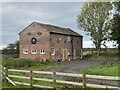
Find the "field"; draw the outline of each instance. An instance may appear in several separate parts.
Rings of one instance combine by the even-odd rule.
[[[14,58],[6,56],[3,56],[2,61],[2,65],[8,68],[15,69],[20,69],[31,70],[29,69],[35,70],[50,71],[48,70],[52,67],[62,66],[62,63],[60,63],[52,61],[47,60],[46,62],[34,61],[21,59],[21,60],[18,58]],[[97,65],[91,67],[84,70],[83,69],[83,73],[89,74],[102,75],[117,76],[119,75],[118,70],[118,66],[120,65],[116,62],[117,63],[111,63],[107,64]],[[102,58],[103,59],[110,60],[115,59],[116,61],[117,57],[117,54],[115,53],[101,53],[101,56],[96,58],[97,60],[98,58],[98,60]],[[80,86],[70,85],[62,84],[58,84],[58,86],[56,87],[70,90],[76,90],[76,88],[81,88]],[[12,88],[12,89],[13,90],[13,88],[19,88],[23,87],[24,88],[28,88],[30,87],[24,86],[19,86],[13,87],[11,84],[7,83],[8,84],[4,83],[3,84],[3,88]],[[53,84],[48,82],[38,81],[39,82],[35,81],[37,82],[33,82],[41,85],[53,86]],[[86,53],[84,58],[88,58],[95,57],[95,55],[94,57],[95,53],[87,52],[87,55]],[[104,89],[94,89],[89,88],[86,90],[106,90]],[[44,78],[44,76],[39,76],[41,75],[37,76],[37,75],[34,77],[40,77]],[[23,75],[25,74],[17,73],[17,75]],[[33,90],[37,90],[39,88],[33,88],[35,89],[31,89]],[[22,81],[23,80],[18,79],[18,81]],[[30,81],[25,80],[24,81],[28,82]],[[23,88],[22,90],[24,90]],[[107,90],[109,90],[108,88]]]

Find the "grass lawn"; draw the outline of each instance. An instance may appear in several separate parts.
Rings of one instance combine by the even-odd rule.
[[[120,65],[120,64],[117,63],[115,64],[110,65],[112,64],[100,65],[93,66],[87,69],[83,70],[83,73],[95,75],[99,75],[110,76],[119,76],[120,72],[119,74],[118,69]]]

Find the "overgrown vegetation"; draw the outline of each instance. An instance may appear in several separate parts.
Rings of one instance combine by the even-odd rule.
[[[31,61],[33,60],[25,59],[13,58],[5,56],[3,56],[2,61],[2,65],[7,68],[18,69],[28,69],[43,70],[48,70],[50,67],[55,66],[62,65],[60,64],[59,63],[54,61],[48,60],[42,62],[37,60]]]
[[[111,57],[112,60],[116,60],[118,57],[118,53],[117,49],[107,49],[106,52],[104,48],[103,48],[100,53],[100,56],[97,56],[96,53],[98,53],[94,50],[93,52],[91,49],[89,49],[83,52],[83,57],[85,58],[96,57],[97,59],[101,59],[105,58],[103,59],[110,60]],[[102,57],[102,58],[101,58],[101,57]]]
[[[118,58],[118,52],[104,52],[104,51],[100,53],[101,56],[106,57]]]

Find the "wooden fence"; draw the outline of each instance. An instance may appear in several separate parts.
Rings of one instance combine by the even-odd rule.
[[[3,80],[5,80],[6,82],[6,80],[13,84],[14,86],[18,84],[21,85],[26,85],[32,87],[48,88],[56,88],[56,84],[59,83],[66,84],[75,85],[82,86],[84,88],[88,87],[99,88],[113,88],[117,90],[120,90],[120,88],[113,86],[102,85],[94,84],[87,83],[86,80],[88,78],[100,80],[102,79],[103,80],[111,80],[120,81],[120,77],[104,76],[93,75],[79,74],[67,73],[57,72],[41,71],[26,70],[22,70],[8,69],[4,67],[2,67],[2,76]],[[71,81],[59,80],[55,79],[57,78],[55,77],[59,75],[60,76],[68,76],[82,78],[82,82],[75,82]],[[55,87],[45,86],[41,85],[33,84],[33,80],[44,81],[51,82],[55,85],[52,85]],[[45,74],[52,75],[52,79],[39,78],[33,77],[33,74]],[[28,73],[29,75],[29,77],[24,76],[10,75],[9,76],[8,72],[15,72]],[[9,78],[13,78],[26,79],[30,80],[30,82],[28,83],[14,81]]]

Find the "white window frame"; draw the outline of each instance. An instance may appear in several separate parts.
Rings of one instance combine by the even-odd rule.
[[[31,54],[37,54],[37,51],[38,50],[32,49],[31,52]],[[34,50],[34,52],[32,51]],[[35,53],[35,51],[36,51],[36,52]]]
[[[76,59],[76,48],[75,50],[74,48],[73,53],[74,58],[72,59]]]
[[[71,36],[67,36],[67,41],[71,41]]]
[[[55,55],[55,48],[51,48],[51,55]],[[53,52],[52,54],[52,50],[54,50]]]
[[[28,49],[24,49],[23,52],[23,54],[28,54],[28,52],[29,54]]]
[[[43,48],[41,51],[40,49],[40,54],[45,54],[45,50]]]
[[[80,57],[82,60],[83,56],[83,50],[81,48],[81,57]]]

